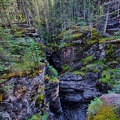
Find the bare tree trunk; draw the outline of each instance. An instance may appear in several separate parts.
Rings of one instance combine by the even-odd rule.
[[[84,21],[86,18],[86,0],[83,0],[84,10]]]
[[[106,31],[107,25],[109,17],[109,14],[110,6],[108,6],[106,18],[106,21],[104,27],[104,32],[103,32],[105,35]]]

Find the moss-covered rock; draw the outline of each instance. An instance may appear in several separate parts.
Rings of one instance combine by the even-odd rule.
[[[83,65],[87,65],[85,64],[89,63],[93,61],[93,56],[87,56],[86,58],[82,59]]]
[[[38,105],[43,103],[44,99],[44,94],[39,94],[36,99],[36,104]]]
[[[62,68],[63,72],[70,72],[72,68],[68,65],[67,64],[63,64],[65,65],[62,65]]]
[[[81,75],[83,78],[85,75],[85,71],[75,70],[77,71],[73,71],[72,74],[79,75]]]
[[[50,76],[49,79],[50,79],[50,83],[55,83],[53,82],[59,83],[59,79],[58,78],[54,76]]]
[[[90,46],[96,43],[99,43],[99,41],[101,37],[101,36],[98,31],[94,28],[91,30],[91,37],[88,41],[88,45],[90,45]]]

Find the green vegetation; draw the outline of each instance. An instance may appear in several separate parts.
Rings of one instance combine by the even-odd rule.
[[[58,78],[54,76],[50,76],[49,78],[51,83],[55,82],[59,83],[59,79]]]
[[[93,61],[93,56],[87,56],[86,58],[82,59],[83,64],[86,65],[88,63]]]
[[[88,108],[88,115],[91,115],[89,114],[95,115],[97,111],[101,108],[103,103],[102,102],[100,99],[101,98],[95,98],[93,102],[92,100]]]
[[[119,120],[119,119],[116,113],[115,112],[114,108],[110,106],[106,106],[102,107],[97,111],[95,115],[89,115],[87,120]]]
[[[21,38],[14,39],[11,35],[12,34],[9,34],[7,30],[6,30],[1,27],[0,26],[0,30],[3,32],[0,32],[0,34],[2,37],[2,41],[0,41],[0,74],[3,77],[1,78],[6,78],[4,79],[14,76],[21,76],[29,74],[34,71],[40,68],[40,66],[46,65],[41,62],[43,59],[44,61],[45,56],[44,52],[42,50],[34,40],[34,39],[29,38],[25,39]]]
[[[65,64],[61,66],[63,67],[62,68],[63,72],[67,72],[65,71],[70,72],[71,71],[71,67],[69,65]]]
[[[48,120],[48,113],[46,113],[43,115],[36,114],[32,116],[29,120]]]
[[[37,106],[38,105],[43,103],[44,99],[44,94],[41,94],[37,96],[36,101]]]
[[[85,72],[84,71],[76,70],[77,71],[73,71],[72,74],[79,75],[81,75],[83,78],[85,76]]]
[[[109,93],[113,93],[120,94],[120,84],[116,85],[115,84],[113,88],[111,88],[113,89],[107,92]]]
[[[109,92],[120,93],[120,69],[118,67],[120,60],[120,56],[118,55],[120,43],[120,30],[117,30],[116,28],[119,28],[119,23],[118,18],[120,11],[119,0],[116,1],[96,0],[35,0],[1,0],[0,3],[0,84],[6,86],[2,90],[6,92],[17,87],[10,84],[6,84],[6,80],[8,80],[13,77],[32,77],[43,72],[41,69],[46,65],[46,75],[43,80],[47,83],[52,83],[56,82],[59,83],[58,77],[58,73],[54,67],[50,66],[48,62],[44,63],[46,57],[45,52],[49,51],[51,52],[62,51],[65,58],[72,52],[64,51],[64,49],[69,47],[73,48],[73,53],[82,63],[82,68],[74,71],[72,71],[72,65],[78,61],[71,61],[74,63],[67,63],[62,65],[63,73],[69,72],[76,75],[81,75],[83,78],[87,72],[91,72],[99,74],[100,78],[98,82],[107,84],[114,88]],[[102,102],[99,98],[95,98],[95,100],[90,103],[88,110],[88,120],[107,120],[105,119],[114,120],[118,120],[114,110],[111,106],[103,106]],[[39,105],[43,103],[44,99],[44,87],[42,86],[39,90],[39,94],[36,99],[36,104]],[[36,114],[28,120],[48,120],[48,114],[40,115]],[[0,96],[0,103],[3,99],[3,92]],[[115,29],[109,29],[110,26],[115,26]],[[99,48],[98,50],[94,51],[94,46]],[[114,18],[115,24],[110,21]],[[100,48],[99,45],[103,45],[103,48]],[[88,50],[92,47],[92,52]],[[101,58],[102,54],[105,54]],[[82,56],[83,54],[83,58],[79,58]]]
[[[48,75],[51,76],[57,77],[58,73],[56,69],[54,68],[52,67],[54,66],[50,66],[49,63],[47,63]]]
[[[102,72],[101,79],[100,77],[99,82],[107,83],[108,85],[113,86],[119,84],[120,84],[120,79],[119,81],[120,75],[120,69],[119,68],[113,69],[109,69],[111,68],[104,70]]]
[[[87,120],[108,120],[106,119],[111,120],[119,120],[119,119],[116,113],[115,108],[111,106],[107,106],[103,105],[103,102],[99,99],[101,98],[95,98],[93,102],[92,100],[88,108],[88,116]]]
[[[95,28],[92,28],[91,32],[91,36],[89,40],[88,41],[88,45],[92,45],[96,43],[99,43],[99,38],[100,40],[101,36]]]

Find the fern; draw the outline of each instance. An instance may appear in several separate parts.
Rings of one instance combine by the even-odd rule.
[[[90,114],[95,115],[97,111],[101,108],[103,103],[102,102],[100,99],[101,98],[95,98],[93,102],[92,100],[88,108],[88,114]]]

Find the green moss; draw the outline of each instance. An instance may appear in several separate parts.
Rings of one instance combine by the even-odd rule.
[[[73,40],[80,38],[82,35],[82,33],[74,33],[74,34],[63,36],[63,39],[68,40],[72,40],[75,39]]]
[[[67,72],[65,71],[70,72],[71,68],[71,67],[66,64],[65,63],[62,67],[63,72]]]
[[[77,39],[81,37],[82,35],[82,33],[76,33],[74,34],[73,35],[73,39]]]
[[[107,69],[102,71],[101,78],[100,77],[99,82],[107,83],[108,85],[113,86],[117,84],[118,84],[119,80],[118,75],[120,78],[119,73],[118,71],[117,73],[118,69],[113,69],[109,68]]]
[[[49,79],[51,83],[55,82],[59,83],[59,79],[58,78],[54,76],[50,76]]]
[[[59,48],[59,50],[66,48],[67,48],[74,45],[73,42],[69,43],[68,43],[60,42],[62,43],[58,46]]]
[[[87,65],[86,64],[93,61],[93,56],[87,56],[86,58],[82,59],[83,65]]]
[[[107,60],[112,61],[113,61],[114,57],[114,54],[116,50],[116,45],[114,44],[107,44],[105,48],[106,58]]]
[[[116,38],[114,37],[103,37],[105,38],[100,38],[99,41],[100,44],[108,41],[113,40]]]
[[[101,37],[98,31],[94,28],[93,28],[91,32],[91,39],[97,39]]]
[[[99,41],[101,38],[101,36],[98,31],[94,28],[91,30],[91,37],[88,41],[88,45],[92,45],[96,43],[99,43]]]
[[[99,42],[97,41],[99,40],[90,40],[92,39],[88,40],[88,45],[92,45]]]
[[[81,71],[88,72],[92,72],[96,73],[100,72],[105,69],[107,68],[107,64],[106,66],[102,61],[96,61],[98,60],[94,61],[93,63],[89,63],[85,65],[81,68]]]
[[[83,78],[85,76],[85,72],[83,71],[75,70],[77,71],[73,71],[72,74],[79,75],[81,75]]]
[[[95,115],[89,115],[87,120],[119,120],[119,119],[116,113],[115,112],[115,108],[111,106],[104,106],[102,107],[97,111]]]
[[[86,67],[84,65],[81,69],[81,71],[86,71]]]
[[[42,104],[42,103],[44,99],[44,94],[39,94],[36,99],[36,103],[37,105]]]
[[[99,71],[98,65],[95,63],[91,64],[86,65],[86,70],[90,72],[98,73]]]

